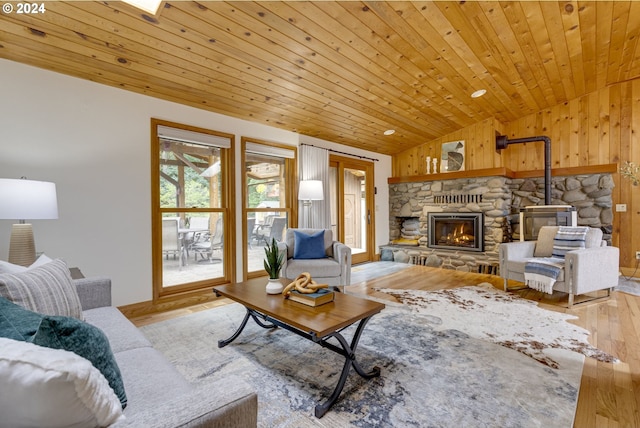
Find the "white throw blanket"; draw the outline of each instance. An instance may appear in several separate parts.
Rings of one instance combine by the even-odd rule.
[[[529,287],[549,294],[553,294],[553,287],[562,272],[565,260],[561,258],[534,258],[527,261],[524,274],[525,280],[525,284]]]

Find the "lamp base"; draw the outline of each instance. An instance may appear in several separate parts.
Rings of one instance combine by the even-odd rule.
[[[27,267],[34,263],[36,259],[35,245],[32,226],[31,224],[14,224],[12,227],[12,231],[10,239],[9,256],[8,260],[10,263]]]

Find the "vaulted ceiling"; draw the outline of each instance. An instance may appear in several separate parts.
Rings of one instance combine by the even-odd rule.
[[[628,1],[417,2],[383,1],[200,2],[166,1],[154,17],[121,2],[46,2],[39,13],[0,12],[0,57],[172,101],[380,153],[394,154],[492,116],[504,123],[607,86],[640,76],[640,2]],[[487,89],[484,97],[470,98],[472,91]],[[389,137],[382,134],[389,128],[397,131]]]

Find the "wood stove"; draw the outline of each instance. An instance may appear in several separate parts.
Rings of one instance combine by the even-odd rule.
[[[436,249],[460,250],[482,252],[484,251],[484,220],[482,212],[473,212],[471,213],[428,213],[428,247]]]

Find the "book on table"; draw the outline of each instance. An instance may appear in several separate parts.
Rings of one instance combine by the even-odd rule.
[[[296,290],[291,291],[288,298],[293,301],[298,302],[310,306],[317,306],[328,303],[332,302],[334,299],[334,293],[332,290],[324,289],[320,289],[313,293],[301,293]]]

